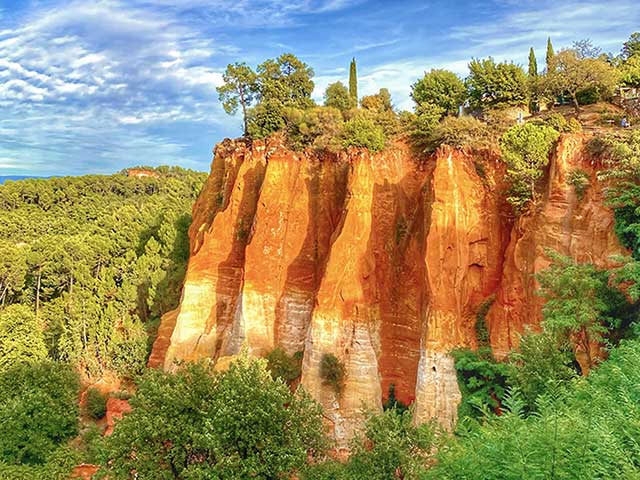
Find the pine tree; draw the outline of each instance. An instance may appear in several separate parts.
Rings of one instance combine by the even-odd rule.
[[[528,75],[531,77],[537,77],[538,73],[537,62],[535,55],[535,53],[533,47],[531,47],[530,50],[529,54],[529,58]]]
[[[546,62],[547,72],[551,71],[553,67],[552,66],[553,58],[555,57],[555,53],[552,45],[550,37],[548,37],[546,56]]]
[[[357,83],[356,62],[354,57],[350,65],[349,86],[349,93],[351,97],[355,100],[356,106],[358,100]]]

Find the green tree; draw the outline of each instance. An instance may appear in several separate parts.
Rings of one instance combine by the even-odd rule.
[[[44,464],[57,447],[78,433],[78,406],[79,380],[77,375],[68,365],[50,362],[19,364],[0,374],[0,457],[3,462],[14,464]]]
[[[606,96],[612,93],[618,81],[618,76],[616,70],[606,62],[598,58],[584,57],[576,50],[571,49],[561,51],[553,57],[551,62],[552,68],[547,74],[545,79],[546,89],[554,95],[560,95],[566,93],[571,97],[576,112],[580,113],[580,105],[578,99],[578,93],[591,88],[597,89],[599,96]]]
[[[358,84],[357,77],[356,62],[354,57],[350,63],[349,86],[349,93],[353,101],[357,105],[358,103]]]
[[[593,350],[593,345],[604,341],[604,335],[607,331],[605,324],[608,306],[600,294],[607,286],[608,276],[600,273],[594,265],[585,263],[581,264],[577,263],[572,259],[547,250],[547,255],[553,260],[549,268],[539,273],[536,277],[540,285],[540,293],[546,300],[543,310],[543,325],[545,329],[560,336],[576,345],[576,353],[579,349],[586,355],[586,368],[582,370],[585,375],[595,365],[596,359]]]
[[[536,188],[544,173],[544,168],[548,163],[551,150],[559,136],[558,132],[550,127],[526,122],[525,126],[516,125],[509,129],[500,139],[500,149],[502,157],[507,166],[507,178],[511,186],[508,200],[517,212],[522,212],[531,204],[535,207],[537,199]]]
[[[245,63],[237,63],[228,65],[223,75],[223,84],[217,87],[217,91],[221,102],[225,111],[229,114],[236,114],[239,105],[242,109],[243,121],[244,135],[248,135],[248,127],[247,110],[253,102],[257,91],[257,74]]]
[[[0,371],[5,371],[20,364],[44,360],[47,356],[47,350],[45,346],[42,330],[35,317],[33,310],[26,305],[9,305],[0,311]]]
[[[640,87],[640,54],[636,54],[630,57],[629,57],[627,61],[622,64],[619,69],[620,70],[621,80],[622,84],[629,87]]]
[[[554,61],[555,53],[550,37],[549,36],[547,41],[546,56],[546,65],[547,73],[550,73],[554,71],[555,67]]]
[[[349,478],[356,479],[386,480],[393,479],[415,479],[422,472],[433,454],[435,441],[434,426],[429,424],[415,425],[412,418],[412,412],[408,411],[401,412],[395,409],[390,409],[378,414],[369,416],[365,428],[364,434],[355,440],[350,461],[347,467]]]
[[[630,35],[628,40],[623,44],[622,52],[621,53],[624,60],[628,60],[632,57],[640,55],[640,32],[635,32]]]
[[[342,143],[343,147],[347,148],[351,146],[366,148],[372,151],[379,151],[385,148],[385,137],[383,128],[378,126],[372,118],[363,114],[359,114],[345,123],[343,133],[343,139]]]
[[[570,342],[565,338],[552,331],[544,331],[537,333],[527,329],[520,339],[518,350],[512,352],[509,357],[508,377],[510,385],[516,387],[522,394],[529,411],[536,410],[536,403],[541,396],[546,394],[561,385],[565,385],[576,376],[576,370],[572,367],[573,355]]]
[[[526,105],[528,100],[528,93],[527,78],[522,68],[514,64],[505,62],[496,64],[492,57],[482,60],[474,59],[469,64],[470,74],[466,81],[471,105],[475,108],[502,108],[513,106]]]
[[[314,75],[314,70],[291,53],[285,53],[274,59],[269,59],[258,66],[258,89],[260,102],[274,106],[283,107],[287,106],[301,108],[308,108],[314,104],[310,97],[314,87],[312,79]]]
[[[267,370],[265,361],[251,359],[242,354],[225,373],[212,373],[210,369],[198,364],[186,365],[173,374],[149,370],[139,383],[137,392],[131,400],[133,411],[117,423],[113,435],[107,440],[103,464],[106,474],[125,479],[134,469],[140,479],[184,479],[199,478],[222,479],[265,479],[288,478],[289,474],[306,463],[308,455],[321,454],[324,447],[321,408],[300,390],[294,395],[282,381],[274,381]]]
[[[457,114],[459,106],[463,104],[466,98],[466,89],[464,84],[457,75],[450,71],[438,69],[433,69],[422,78],[412,85],[412,91],[411,96],[416,104],[417,108],[426,104],[436,105],[442,109],[445,115],[453,115]]]
[[[341,111],[345,111],[348,110],[356,105],[349,93],[349,92],[342,82],[336,82],[329,85],[326,89],[324,95],[324,105],[328,107],[334,107]]]
[[[532,46],[530,49],[528,60],[528,73],[529,77],[534,78],[538,76],[538,72],[537,61],[535,56],[535,52]]]

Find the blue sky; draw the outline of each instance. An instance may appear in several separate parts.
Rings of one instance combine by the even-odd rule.
[[[314,97],[319,101],[328,82],[346,80],[348,65],[352,55],[358,60],[360,94],[374,93],[381,87],[389,88],[397,108],[411,108],[410,85],[430,68],[448,68],[465,77],[469,58],[491,56],[499,60],[510,60],[525,65],[529,47],[534,46],[541,66],[547,36],[551,36],[555,47],[571,46],[572,41],[588,37],[605,51],[617,53],[629,34],[640,29],[640,11],[635,0],[584,1],[508,0],[482,1],[246,0],[101,0],[90,1],[36,0],[0,0],[0,175],[55,175],[114,172],[131,165],[176,164],[204,171],[209,169],[212,146],[223,138],[240,134],[241,119],[227,116],[220,107],[215,90],[226,64],[241,60],[253,65],[284,52],[293,52],[316,70]]]

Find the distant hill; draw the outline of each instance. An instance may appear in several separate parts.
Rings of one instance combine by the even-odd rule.
[[[34,176],[22,175],[16,175],[12,176],[10,175],[8,176],[0,176],[0,185],[4,183],[8,180],[20,180],[32,178],[49,178],[47,177]]]

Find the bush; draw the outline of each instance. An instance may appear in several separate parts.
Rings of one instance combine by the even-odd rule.
[[[341,112],[337,109],[332,107],[317,107],[305,110],[293,108],[286,108],[284,111],[287,139],[290,146],[295,150],[301,151],[308,147],[319,149],[327,149],[331,151],[337,151],[342,147],[340,142],[344,124]]]
[[[0,372],[20,364],[45,360],[47,352],[42,331],[36,319],[33,309],[26,305],[14,304],[0,310]]]
[[[568,183],[573,186],[575,192],[579,199],[582,199],[584,195],[590,184],[590,179],[588,173],[581,169],[574,169],[569,172],[568,177]]]
[[[78,433],[78,406],[79,382],[78,375],[70,366],[58,363],[45,361],[40,363],[18,365],[0,374],[0,461],[13,464],[44,464],[58,446]]]
[[[340,394],[344,386],[345,373],[346,373],[344,364],[333,354],[326,353],[321,357],[320,368],[320,375],[323,380],[323,383],[332,387],[338,395]]]
[[[435,437],[433,428],[431,424],[414,425],[411,411],[401,412],[395,409],[391,409],[379,414],[370,416],[367,421],[364,434],[355,440],[347,469],[352,479],[386,480],[399,478],[414,479],[423,471],[434,450]]]
[[[297,352],[290,357],[282,348],[277,347],[266,355],[267,367],[274,379],[280,378],[286,383],[290,384],[301,376],[301,371],[303,355],[302,351]]]
[[[554,129],[560,133],[571,133],[580,132],[582,129],[582,127],[578,120],[571,118],[568,122],[562,114],[555,112],[553,112],[541,121],[536,122],[537,124],[546,125]]]
[[[87,390],[86,395],[85,404],[85,408],[87,413],[92,419],[97,420],[102,418],[105,416],[107,408],[107,396],[103,394],[97,389],[92,387]]]
[[[551,332],[535,333],[527,330],[520,340],[519,349],[510,354],[508,376],[510,384],[517,388],[522,394],[528,410],[535,410],[538,398],[561,385],[566,384],[576,376],[576,370],[572,367],[573,359],[573,353],[571,343]]]
[[[416,126],[412,133],[413,141],[426,152],[433,152],[441,145],[448,145],[457,148],[462,148],[466,147],[478,150],[490,148],[494,145],[494,136],[489,125],[471,116],[455,117],[446,117],[440,122],[431,120],[423,114],[416,117]],[[432,114],[435,118],[437,110]]]
[[[173,374],[149,369],[139,382],[137,391],[131,401],[132,411],[117,423],[113,434],[106,439],[101,471],[106,478],[128,478],[134,469],[142,479],[184,478],[249,479],[266,479],[287,478],[305,465],[309,456],[322,455],[325,448],[321,408],[300,389],[294,395],[283,382],[273,380],[266,368],[266,361],[241,354],[225,373],[216,373],[202,364],[188,364]]]
[[[383,150],[385,146],[385,137],[383,128],[379,126],[367,115],[356,115],[345,123],[344,128],[342,144],[345,148],[353,146],[355,147],[366,148],[374,152]]]
[[[455,350],[450,353],[454,359],[458,378],[458,382],[462,396],[462,401],[458,408],[459,418],[469,417],[474,418],[482,416],[491,411],[498,412],[507,387],[508,365],[496,361],[493,357],[490,348],[483,347],[475,351],[464,349]]]
[[[560,134],[551,127],[536,125],[531,122],[524,125],[517,125],[509,129],[500,139],[500,148],[503,160],[507,166],[507,177],[512,187],[507,199],[517,213],[524,211],[532,202],[535,206],[537,198],[536,189],[539,181],[544,174],[544,169],[548,163],[551,150]]]

